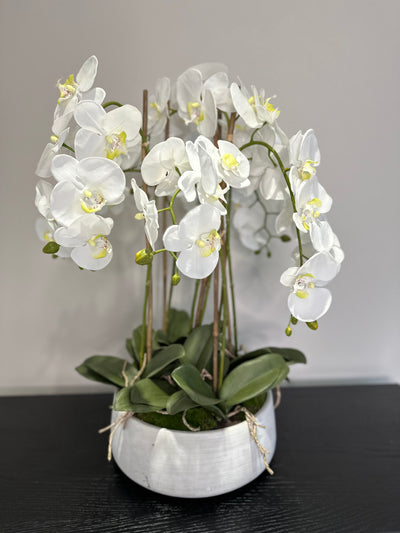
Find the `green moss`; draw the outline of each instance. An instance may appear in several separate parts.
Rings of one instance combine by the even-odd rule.
[[[190,431],[183,422],[181,413],[174,415],[165,415],[155,412],[149,413],[139,413],[134,416],[145,422],[160,427],[175,430]],[[203,430],[211,430],[226,426],[226,421],[219,422],[209,411],[201,407],[197,407],[188,410],[186,414],[186,419],[189,425],[195,428],[199,427]],[[265,402],[267,393],[263,393],[243,403],[243,406],[247,408],[253,414],[257,413]],[[230,420],[230,423],[237,423],[246,419],[244,413],[240,413]]]

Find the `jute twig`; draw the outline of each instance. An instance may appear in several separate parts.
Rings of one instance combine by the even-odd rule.
[[[143,362],[142,366],[138,372],[131,381],[128,385],[131,386],[140,378],[144,371],[147,363],[147,355],[148,354],[144,353]]]
[[[108,430],[111,429],[109,437],[108,449],[107,458],[110,462],[112,458],[112,443],[114,435],[116,431],[121,424],[124,424],[124,428],[127,421],[130,418],[135,414],[130,411],[125,412],[119,417],[111,424],[99,430],[98,433],[103,433]]]
[[[195,432],[200,431],[201,428],[199,427],[195,428],[188,423],[186,419],[186,416],[187,410],[185,410],[182,415],[182,420],[184,424],[190,431]]]
[[[253,440],[256,444],[258,448],[263,459],[264,464],[266,469],[270,475],[274,475],[274,471],[270,467],[267,461],[266,456],[269,452],[264,448],[258,439],[257,434],[257,427],[264,428],[266,427],[259,423],[257,419],[249,410],[242,406],[238,406],[233,412],[228,415],[228,417],[233,416],[240,412],[244,413],[250,434]]]
[[[129,363],[125,360],[123,365],[122,372],[121,372],[125,382],[125,387],[128,387],[129,385],[129,380],[127,375],[125,371],[127,366],[127,363]]]

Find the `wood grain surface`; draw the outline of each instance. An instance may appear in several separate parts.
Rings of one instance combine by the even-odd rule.
[[[400,387],[394,385],[314,388],[284,388],[281,406],[277,411],[278,441],[276,453],[271,465],[276,473],[272,478],[266,472],[249,485],[230,494],[202,500],[184,500],[158,495],[136,485],[123,475],[114,463],[106,463],[107,435],[98,435],[97,430],[109,423],[111,395],[85,395],[0,398],[0,531],[6,533],[79,533],[83,532],[186,533],[260,533],[273,532],[392,533],[400,531]]]

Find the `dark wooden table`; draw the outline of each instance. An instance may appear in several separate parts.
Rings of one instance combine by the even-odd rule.
[[[158,495],[138,486],[125,477],[115,464],[106,462],[107,435],[98,435],[97,430],[108,424],[111,395],[85,395],[0,398],[0,531],[5,533],[124,532],[196,533],[339,532],[386,533],[400,531],[400,387],[395,385],[315,388],[285,388],[281,405],[277,411],[278,445],[272,464],[276,474],[272,477],[265,473],[249,485],[230,494],[204,500],[185,500]]]

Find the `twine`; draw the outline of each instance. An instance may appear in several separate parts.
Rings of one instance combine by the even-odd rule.
[[[110,462],[112,458],[112,443],[114,435],[117,430],[121,424],[124,424],[124,430],[127,420],[135,414],[130,411],[126,411],[116,420],[111,424],[99,430],[98,433],[102,433],[112,428],[111,432],[110,430],[107,458]]]
[[[235,410],[228,414],[228,417],[232,417],[242,411],[245,415],[246,421],[248,426],[249,432],[253,440],[257,446],[262,457],[266,469],[270,475],[274,475],[274,472],[269,465],[265,456],[270,453],[264,448],[258,439],[257,434],[257,428],[259,427],[265,429],[265,426],[259,423],[256,417],[246,408],[241,406],[237,406]]]
[[[182,420],[184,424],[190,431],[195,432],[200,431],[201,428],[199,427],[195,428],[188,423],[186,419],[186,417],[187,409],[183,412],[182,416]]]

